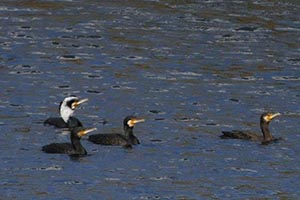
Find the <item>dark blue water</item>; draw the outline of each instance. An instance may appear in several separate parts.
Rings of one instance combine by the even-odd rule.
[[[0,185],[1,199],[205,199],[296,199],[299,195],[300,174],[299,159],[300,127],[299,123],[300,49],[300,3],[296,1],[136,1],[109,2],[62,0],[33,2],[13,1],[1,1],[0,6],[0,126],[1,130],[0,151]],[[122,132],[122,120],[126,115],[133,114],[146,119],[145,123],[138,124],[134,130],[142,143],[130,150],[117,147],[97,146],[85,140],[81,141],[90,155],[79,159],[72,159],[66,155],[50,155],[42,152],[41,147],[48,143],[69,141],[68,132],[43,126],[42,121],[51,116],[57,116],[59,102],[66,96],[72,94],[90,100],[76,111],[76,116],[88,127],[97,127],[99,132]],[[260,114],[266,111],[279,112],[283,114],[271,123],[271,130],[274,136],[283,137],[283,141],[267,146],[254,142],[233,140],[220,140],[221,130],[242,129],[260,132],[258,123]]]

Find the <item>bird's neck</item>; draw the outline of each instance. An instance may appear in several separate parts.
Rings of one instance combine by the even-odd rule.
[[[60,108],[60,114],[65,123],[68,123],[69,118],[72,116],[73,116],[74,110],[73,110],[70,108],[66,106],[67,107],[63,106]]]
[[[125,135],[129,138],[133,136],[134,136],[133,133],[133,127],[131,127],[125,126],[124,129]]]
[[[271,141],[273,138],[271,133],[269,129],[269,123],[263,122],[261,124],[261,130],[263,134],[264,140],[265,141]]]
[[[74,136],[71,134],[71,140],[72,146],[73,148],[75,153],[77,154],[86,155],[87,153],[84,147],[82,146],[79,138]]]
[[[124,127],[125,135],[127,138],[128,144],[132,145],[139,144],[139,142],[135,135],[133,133],[133,127]]]

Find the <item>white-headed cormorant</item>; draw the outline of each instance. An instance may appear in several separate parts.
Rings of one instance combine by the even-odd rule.
[[[66,97],[60,104],[59,108],[60,116],[62,117],[53,117],[49,118],[44,121],[44,124],[51,125],[52,125],[58,128],[71,128],[80,126],[84,126],[82,124],[77,118],[73,117],[74,112],[77,107],[81,104],[89,100],[87,99],[81,99],[81,101],[78,97],[72,96],[68,96],[70,97]]]

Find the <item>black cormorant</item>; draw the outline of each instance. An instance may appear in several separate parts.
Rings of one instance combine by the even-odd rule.
[[[266,112],[268,113],[263,113],[260,118],[260,127],[263,134],[262,136],[251,132],[245,131],[239,131],[235,130],[231,131],[222,131],[223,135],[220,136],[221,138],[226,139],[230,138],[233,139],[240,139],[256,141],[261,141],[263,145],[264,144],[267,144],[273,141],[276,141],[282,138],[274,138],[271,133],[269,129],[269,122],[270,124],[271,120],[280,115],[280,113],[274,113]]]
[[[83,126],[82,124],[77,118],[73,117],[74,112],[77,107],[81,104],[89,100],[87,99],[78,100],[80,99],[74,96],[69,96],[71,97],[66,97],[60,104],[59,108],[60,116],[62,117],[51,117],[44,121],[44,124],[51,125],[52,125],[58,128],[71,128],[76,127]]]
[[[138,139],[133,133],[133,129],[135,124],[140,122],[144,122],[145,121],[144,119],[140,119],[134,116],[128,116],[124,119],[123,124],[124,134],[117,133],[105,134],[99,134],[89,135],[88,140],[96,144],[107,145],[121,145],[127,147],[131,147],[131,145],[141,144],[140,143]]]
[[[82,146],[80,141],[81,137],[92,131],[96,130],[96,128],[86,129],[82,127],[74,127],[76,128],[72,128],[70,135],[71,143],[53,143],[46,145],[42,147],[42,151],[46,152],[47,153],[60,154],[79,155],[87,155],[87,152],[83,146]]]

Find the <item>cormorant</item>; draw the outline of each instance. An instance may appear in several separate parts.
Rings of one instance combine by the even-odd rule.
[[[76,128],[72,128],[70,135],[71,143],[53,143],[43,146],[42,149],[45,153],[61,154],[78,155],[87,155],[87,152],[83,146],[82,146],[80,141],[81,137],[92,131],[96,130],[96,128],[86,129],[82,127],[74,127]]]
[[[140,119],[134,116],[128,116],[123,120],[123,124],[124,134],[117,133],[107,134],[99,134],[89,135],[88,140],[96,144],[107,145],[121,145],[130,148],[132,144],[133,145],[140,144],[139,140],[138,139],[133,133],[133,129],[135,124],[140,122],[144,122],[145,121],[144,119]]]
[[[274,113],[266,112],[268,113],[263,113],[260,118],[260,127],[263,134],[263,136],[258,135],[254,133],[246,131],[239,131],[235,130],[231,131],[222,131],[223,135],[220,136],[221,138],[226,139],[230,138],[233,139],[240,139],[256,141],[261,141],[263,145],[264,144],[267,144],[274,141],[280,140],[282,138],[274,138],[271,133],[269,129],[269,122],[270,124],[271,120],[280,115],[280,113]]]
[[[44,121],[44,124],[51,125],[52,125],[58,128],[71,128],[80,126],[84,126],[82,124],[77,118],[73,117],[72,117],[76,108],[81,104],[89,100],[87,99],[85,99],[79,100],[79,98],[74,96],[69,96],[71,97],[66,97],[60,104],[59,108],[60,116],[62,117],[53,117],[49,118]]]

